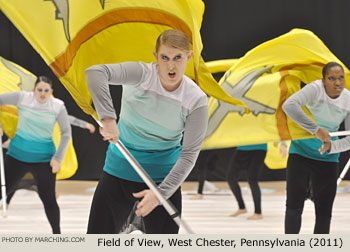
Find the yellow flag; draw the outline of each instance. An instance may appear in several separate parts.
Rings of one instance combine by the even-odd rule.
[[[7,60],[0,56],[0,94],[8,92],[14,92],[23,90],[26,91],[32,91],[37,77],[22,67],[14,63]],[[8,137],[12,139],[15,135],[17,128],[18,116],[18,112],[16,106],[3,105],[5,106],[0,106],[0,121],[3,129],[5,133]],[[61,164],[61,168],[56,177],[58,179],[63,179],[68,178],[74,175],[78,167],[77,159],[71,138],[65,156]],[[60,132],[58,123],[56,123],[53,134],[53,139],[57,149],[60,139]]]
[[[224,59],[222,60],[217,60],[206,62],[205,63],[210,73],[216,73],[225,72],[231,68],[235,64],[238,62],[238,59]]]
[[[248,52],[233,65],[225,74],[219,83],[225,91],[235,98],[244,101],[252,113],[247,114],[239,107],[225,103],[214,98],[209,99],[209,118],[207,134],[202,149],[224,148],[242,145],[256,144],[284,140],[307,138],[312,137],[309,133],[300,127],[285,115],[281,107],[286,98],[301,88],[301,83],[309,83],[322,77],[322,69],[325,64],[331,61],[339,62],[345,69],[346,84],[350,84],[349,70],[330,51],[318,37],[310,31],[299,29],[295,29],[290,32],[260,45]],[[312,118],[307,109],[303,108],[306,113]]]
[[[30,0],[0,0],[1,9],[43,58],[70,93],[80,107],[88,114],[96,115],[91,105],[91,97],[87,88],[84,73],[85,69],[96,64],[115,63],[127,61],[138,61],[151,62],[155,60],[153,55],[156,39],[162,31],[169,29],[177,29],[183,31],[190,38],[194,53],[193,59],[189,63],[185,74],[196,81],[204,92],[223,101],[242,106],[245,104],[233,98],[224,91],[213,78],[201,57],[202,45],[200,30],[205,6],[201,0],[91,0]],[[249,112],[246,107],[242,107],[244,111]]]

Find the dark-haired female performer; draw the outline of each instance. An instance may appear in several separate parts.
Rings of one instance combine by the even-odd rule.
[[[71,129],[66,109],[63,102],[56,98],[50,97],[53,91],[51,80],[44,76],[40,76],[36,81],[34,91],[30,92],[21,91],[17,92],[5,93],[0,95],[0,105],[15,105],[18,109],[18,120],[17,131],[15,136],[10,143],[5,160],[5,176],[7,188],[7,194],[9,194],[15,189],[16,185],[27,172],[31,172],[37,184],[39,196],[43,203],[47,217],[52,228],[52,232],[56,234],[60,232],[60,215],[58,206],[55,195],[55,190],[56,174],[59,170],[71,136]],[[60,124],[61,138],[57,151],[52,138],[53,131],[56,121]],[[0,136],[3,133],[0,126]]]
[[[303,210],[309,179],[311,179],[314,198],[316,221],[314,228],[314,234],[325,234],[329,233],[334,199],[336,194],[339,152],[350,149],[350,136],[342,139],[331,138],[328,132],[333,132],[338,131],[340,125],[345,119],[345,129],[350,130],[350,92],[345,87],[344,69],[341,65],[335,62],[330,62],[323,69],[323,79],[315,81],[307,85],[287,99],[283,105],[283,109],[288,116],[297,123],[312,134],[316,136],[316,138],[292,141],[289,153],[289,157],[287,165],[287,196],[285,220],[285,233],[299,233],[301,225],[301,217]],[[316,122],[313,121],[301,110],[304,105],[308,108]]]

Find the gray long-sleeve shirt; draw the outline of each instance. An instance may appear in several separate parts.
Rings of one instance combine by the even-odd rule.
[[[120,63],[122,64],[100,65],[91,67],[86,70],[86,79],[99,119],[103,119],[107,117],[116,118],[111,96],[108,85],[123,85],[123,92],[121,112],[118,126],[120,131],[120,138],[128,145],[142,153],[150,152],[152,162],[145,160],[146,156],[135,154],[137,159],[156,182],[161,182],[159,189],[166,198],[170,197],[187,177],[194,165],[206,132],[208,115],[207,102],[206,96],[193,81],[185,76],[179,88],[171,92],[165,90],[160,83],[158,72],[155,64],[148,64],[133,62]],[[104,170],[108,173],[127,180],[143,182],[133,175],[129,168],[124,169],[120,163],[116,166],[112,164],[112,160],[120,160],[120,155],[111,151],[107,156],[106,164]],[[178,157],[174,160],[174,152],[167,158],[161,155],[168,150],[176,149],[182,138],[183,133],[182,147]],[[158,165],[163,163],[165,168],[171,159],[176,161],[168,172],[167,169],[159,170]]]
[[[33,92],[20,91],[20,92],[5,93],[0,95],[0,105],[15,105],[18,109],[18,122],[16,134],[9,147],[8,154],[13,156],[18,159],[25,162],[31,162],[50,161],[52,156],[59,161],[63,160],[71,135],[71,126],[70,126],[67,112],[63,102],[59,99],[50,97],[48,101],[42,104],[37,101]],[[59,146],[56,151],[53,145],[52,135],[56,121],[58,122],[61,132],[61,138]]]
[[[327,95],[323,84],[321,80],[317,80],[307,85],[299,91],[290,96],[284,103],[282,107],[284,111],[291,119],[312,134],[315,134],[320,127],[330,132],[334,132],[338,131],[340,124],[345,120],[345,129],[350,130],[350,93],[346,88],[338,98],[332,99]],[[331,149],[328,153],[335,153],[345,151],[350,149],[350,136],[344,138],[332,141],[331,142]],[[305,104],[313,116],[316,122],[310,119],[302,109]]]
[[[75,117],[71,115],[68,115],[69,121],[71,125],[78,127],[83,128],[85,129],[88,123],[88,122],[85,121],[81,119]]]

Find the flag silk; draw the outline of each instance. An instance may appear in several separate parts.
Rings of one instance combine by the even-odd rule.
[[[0,94],[10,92],[14,92],[23,90],[26,91],[33,91],[35,83],[37,77],[22,67],[12,62],[7,60],[0,56]],[[8,137],[12,139],[15,135],[17,128],[18,116],[18,112],[16,106],[8,105],[0,106],[0,121],[3,129],[5,133]],[[64,159],[62,161],[60,170],[57,174],[56,179],[65,179],[70,177],[74,175],[78,167],[78,164],[75,151],[71,139],[68,146]],[[60,140],[60,131],[58,123],[56,123],[53,134],[53,139],[57,149]]]
[[[264,43],[247,52],[243,57],[238,59],[223,76],[219,83],[228,94],[235,98],[243,101],[252,113],[248,114],[239,107],[223,102],[212,97],[209,100],[209,117],[208,128],[202,149],[226,148],[235,146],[257,144],[285,140],[300,139],[313,137],[284,114],[281,107],[284,101],[292,94],[300,90],[303,85],[322,78],[322,69],[324,65],[331,61],[339,62],[345,69],[346,88],[349,88],[350,74],[347,68],[324,44],[317,36],[310,31],[301,29],[294,29],[288,33]],[[304,111],[314,120],[308,110],[303,106]]]
[[[224,73],[232,67],[233,67],[234,64],[238,62],[238,59],[224,59],[222,60],[218,60],[205,62],[206,65],[210,73],[220,73],[220,72]]]
[[[290,141],[285,141],[287,145],[286,149],[287,153],[285,157],[284,158],[282,154],[280,151],[281,142],[269,142],[267,145],[267,151],[266,156],[264,160],[265,165],[270,169],[281,169],[286,168],[287,164],[288,156],[288,152],[290,145]],[[230,69],[234,64],[238,62],[238,59],[226,59],[222,60],[217,60],[213,61],[205,62],[209,70],[212,74],[217,73],[223,73]]]
[[[84,72],[86,68],[98,64],[116,63],[128,61],[138,61],[151,62],[155,60],[153,54],[157,37],[165,30],[176,29],[183,31],[190,39],[194,53],[193,58],[188,64],[185,74],[196,81],[203,91],[211,96],[240,107],[247,113],[250,113],[244,103],[228,95],[217,83],[208,70],[201,56],[202,46],[200,31],[204,9],[204,3],[200,0],[89,0],[30,0],[0,0],[1,9],[17,28],[25,37],[51,68],[84,112],[97,116],[92,106],[92,100],[86,84]]]

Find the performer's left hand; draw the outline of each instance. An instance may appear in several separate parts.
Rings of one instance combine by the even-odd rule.
[[[52,172],[53,174],[57,173],[60,169],[61,167],[61,163],[57,160],[53,158],[52,158],[50,162],[50,166],[52,167]]]
[[[142,198],[142,200],[138,203],[136,213],[139,216],[146,216],[153,211],[153,209],[157,207],[160,203],[156,196],[155,195],[151,190],[147,189],[136,193],[133,193],[133,196],[137,198]]]
[[[326,141],[325,143],[324,141],[322,145],[320,149],[319,147],[319,151],[321,155],[327,151],[329,151],[331,148],[331,141]]]
[[[95,131],[95,126],[93,124],[89,123],[86,124],[86,130],[87,128],[92,135]]]

